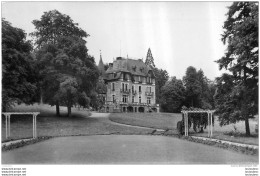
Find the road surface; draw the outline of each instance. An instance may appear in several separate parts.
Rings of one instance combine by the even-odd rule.
[[[94,136],[58,137],[34,144],[6,152],[2,152],[2,164],[235,164],[258,163],[258,157],[256,156],[247,155],[219,148],[183,140],[177,138],[162,136],[122,135],[98,135]]]
[[[139,126],[124,124],[115,122],[110,120],[109,117],[110,113],[103,113],[93,112],[90,114],[92,115],[87,118],[94,118],[107,120],[110,124],[122,126],[135,128],[144,129],[153,129],[153,130],[156,128],[152,128]],[[160,129],[155,129],[158,131],[164,131],[166,130]]]

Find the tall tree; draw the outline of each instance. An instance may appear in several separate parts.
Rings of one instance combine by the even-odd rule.
[[[153,71],[155,75],[155,82],[156,88],[155,86],[156,90],[155,89],[156,93],[156,103],[161,104],[162,102],[161,96],[162,94],[162,88],[168,80],[169,79],[169,75],[167,71],[162,69],[159,69],[155,67],[154,69],[153,67]]]
[[[83,95],[85,93],[87,96],[91,94],[92,90],[95,89],[96,83],[98,79],[98,70],[93,57],[88,55],[88,50],[86,47],[86,43],[85,38],[89,36],[85,31],[78,27],[78,24],[73,22],[73,21],[69,16],[62,14],[56,10],[52,10],[43,14],[40,20],[34,20],[33,23],[35,25],[36,31],[30,34],[33,36],[36,45],[37,59],[41,69],[40,70],[42,78],[43,95],[46,102],[52,105],[56,104],[56,111],[59,116],[59,105],[66,105],[68,108],[68,116],[71,116],[71,107],[79,101],[79,95]],[[88,101],[86,97],[86,102]]]
[[[95,105],[94,109],[95,108],[98,109],[98,110],[102,108],[103,107],[105,103],[105,99],[107,91],[107,88],[105,83],[102,77],[100,77],[96,87],[97,96],[96,99],[96,103],[91,103]]]
[[[201,91],[198,98],[199,98],[199,107],[203,109],[213,109],[214,107],[214,98],[213,98],[215,91],[215,87],[214,83],[207,78],[204,74],[203,70],[201,68],[197,73],[197,79],[200,84],[201,89],[200,89]]]
[[[232,123],[243,119],[245,122],[246,135],[250,135],[249,118],[251,118],[257,113],[258,103],[258,2],[234,2],[228,9],[227,18],[224,24],[224,32],[222,35],[222,40],[224,44],[227,44],[227,51],[223,57],[217,61],[220,69],[227,69],[233,74],[228,76],[225,74],[218,78],[218,93],[216,96],[232,95],[232,99],[226,99],[218,102],[217,108],[220,120]],[[220,103],[231,103],[230,108],[228,109],[224,108]],[[227,83],[234,86],[232,90],[225,88]]]
[[[186,96],[185,105],[189,107],[193,107],[205,109],[212,109],[214,106],[214,101],[213,97],[215,92],[215,87],[214,83],[209,80],[204,74],[203,70],[201,69],[197,71],[195,67],[189,66],[186,71],[186,75],[183,77],[183,81],[185,88]]]
[[[175,76],[168,81],[166,83],[162,88],[161,97],[162,100],[161,103],[162,110],[168,112],[180,112],[182,106],[185,99],[185,89],[181,80],[178,80]]]
[[[202,91],[202,88],[200,80],[198,78],[198,74],[196,68],[195,68],[191,66],[187,68],[185,76],[183,77],[184,87],[185,85],[187,100],[189,108],[190,107],[200,107],[200,101],[199,97]]]
[[[36,88],[37,78],[34,69],[34,60],[30,53],[32,50],[32,46],[30,42],[26,40],[26,36],[25,32],[21,29],[12,26],[9,22],[2,18],[2,107],[4,112],[8,108],[14,103],[19,103],[23,102],[26,103],[30,103],[37,100],[35,96],[37,95],[37,86]]]

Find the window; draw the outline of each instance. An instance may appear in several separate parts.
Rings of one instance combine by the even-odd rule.
[[[134,103],[134,96],[132,96],[132,103]]]
[[[151,104],[151,98],[149,97],[147,97],[147,104]]]
[[[128,87],[127,83],[126,85],[125,83],[125,91],[127,91]]]
[[[114,91],[114,83],[110,83],[112,84],[112,91]]]
[[[134,86],[132,86],[132,92],[134,92]]]
[[[122,89],[124,92],[124,83],[122,83]]]
[[[141,96],[139,96],[139,103],[141,103]]]
[[[127,95],[123,95],[122,100],[125,104],[126,103],[128,102],[127,98],[128,99]]]
[[[141,92],[141,86],[139,86],[139,92]]]
[[[112,96],[113,102],[114,104],[115,102],[115,95]]]

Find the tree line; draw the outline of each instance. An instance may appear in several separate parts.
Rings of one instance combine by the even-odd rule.
[[[160,99],[161,105],[161,109],[166,112],[180,112],[183,106],[190,107],[200,108],[205,109],[215,109],[214,100],[213,96],[215,92],[216,87],[213,81],[209,80],[204,74],[201,68],[198,72],[194,67],[191,66],[187,68],[186,73],[182,80],[175,77],[172,77],[168,80],[164,84],[161,89],[161,95]]]

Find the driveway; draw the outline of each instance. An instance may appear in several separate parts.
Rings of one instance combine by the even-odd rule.
[[[91,112],[91,115],[88,117],[95,118],[107,118],[108,120],[108,118],[110,114],[111,113],[103,113],[95,112]]]
[[[145,127],[130,125],[119,123],[109,120],[109,117],[110,113],[105,113],[91,112],[91,116],[88,117],[92,118],[101,119],[111,124],[116,125],[127,127],[135,128],[144,129],[150,129],[154,130],[154,128]],[[163,131],[165,130],[159,129],[155,129],[158,131]]]
[[[235,164],[258,163],[258,157],[249,155],[242,154],[219,148],[182,140],[176,138],[161,136],[122,135],[99,135],[95,136],[60,137],[59,137],[6,152],[2,152],[2,164]]]

